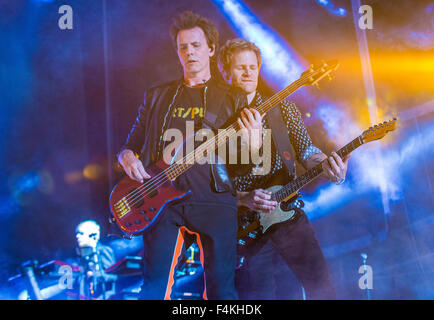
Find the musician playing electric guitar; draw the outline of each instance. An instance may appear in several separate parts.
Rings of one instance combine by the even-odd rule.
[[[139,109],[139,114],[125,144],[118,155],[118,160],[127,175],[132,179],[142,183],[143,188],[149,184],[145,181],[151,177],[151,172],[146,170],[150,164],[164,157],[164,153],[172,142],[164,138],[171,128],[186,135],[188,124],[196,130],[204,128],[217,130],[232,118],[241,112],[238,122],[246,141],[252,141],[251,148],[259,149],[262,143],[261,139],[250,140],[250,134],[255,128],[262,133],[261,116],[256,110],[252,111],[241,109],[247,104],[246,95],[240,90],[235,90],[223,82],[219,83],[211,72],[211,68],[218,44],[218,32],[212,22],[192,12],[185,12],[174,19],[171,30],[173,40],[183,71],[183,78],[150,89],[146,92],[144,104]],[[174,270],[182,248],[185,233],[194,235],[201,250],[201,260],[204,266],[205,280],[205,291],[202,298],[215,299],[237,299],[234,282],[236,259],[237,207],[236,193],[232,184],[233,177],[248,172],[253,166],[219,163],[215,163],[196,164],[190,170],[176,179],[174,183],[179,189],[192,191],[180,201],[167,203],[158,216],[159,220],[147,229],[143,235],[144,247],[144,282],[141,292],[141,299],[170,299],[174,277]],[[160,182],[153,177],[155,185]],[[156,210],[147,206],[146,210]],[[138,193],[131,192],[132,197]]]
[[[302,284],[305,290],[307,299],[335,299],[335,292],[323,254],[315,235],[314,229],[303,211],[297,208],[296,213],[292,219],[271,227],[264,235],[247,246],[243,254],[245,258],[245,271],[248,275],[247,280],[241,284],[240,299],[276,299],[273,278],[273,254],[280,254]],[[283,133],[295,150],[297,160],[308,170],[322,161],[323,173],[326,177],[335,183],[339,184],[344,182],[347,169],[348,156],[342,159],[334,152],[328,157],[313,145],[297,108],[294,104],[285,101],[280,104],[280,112],[278,116],[283,118],[281,131],[271,127],[271,132],[274,142],[277,135]],[[235,39],[227,42],[221,49],[219,57],[219,65],[222,72],[231,85],[241,88],[247,95],[249,106],[254,107],[262,102],[263,98],[257,90],[258,79],[261,62],[260,51],[254,44],[242,39]],[[270,199],[271,192],[265,191],[265,187],[270,187],[271,179],[277,176],[294,177],[295,172],[293,168],[294,162],[292,158],[292,168],[288,169],[284,162],[288,157],[288,153],[281,155],[273,142],[271,155],[271,171],[265,175],[251,173],[245,176],[235,178],[235,185],[238,192],[238,205],[252,210],[271,211],[276,209],[277,202]],[[265,130],[270,128],[269,119],[265,118],[262,123]],[[270,131],[264,130],[264,135]]]

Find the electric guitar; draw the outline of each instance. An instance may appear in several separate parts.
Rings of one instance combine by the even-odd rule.
[[[247,209],[239,208],[239,224],[237,236],[239,245],[243,246],[248,244],[263,234],[273,225],[290,220],[295,218],[296,212],[295,208],[300,206],[298,191],[304,186],[312,181],[322,173],[323,172],[321,162],[296,179],[283,186],[275,185],[265,190],[272,192],[270,200],[278,202],[276,209],[270,212],[254,211]],[[387,133],[396,129],[398,120],[394,119],[371,127],[338,151],[337,154],[342,158],[365,143],[383,138]]]
[[[113,188],[110,197],[111,220],[117,224],[123,232],[130,236],[140,235],[149,227],[157,221],[165,205],[171,202],[180,201],[190,193],[190,191],[176,189],[173,185],[173,181],[196,163],[205,158],[207,153],[225,145],[228,139],[235,136],[240,129],[239,124],[235,122],[220,131],[212,138],[208,139],[193,151],[182,158],[169,164],[162,159],[174,158],[167,154],[163,154],[163,158],[144,170],[152,177],[141,183],[133,180],[126,176]],[[339,67],[337,61],[330,61],[315,69],[311,66],[308,70],[302,73],[299,79],[277,93],[255,108],[261,115],[267,112],[295,91],[305,85],[316,85],[322,79],[327,76],[331,79],[331,73]]]

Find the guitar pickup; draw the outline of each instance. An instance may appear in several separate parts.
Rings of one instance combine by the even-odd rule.
[[[126,198],[127,197],[124,197],[115,204],[115,209],[117,217],[120,219],[130,212],[131,209]]]

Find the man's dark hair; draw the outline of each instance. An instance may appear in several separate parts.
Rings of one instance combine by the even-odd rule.
[[[226,77],[230,74],[230,70],[233,56],[235,52],[243,51],[245,50],[249,50],[254,52],[257,58],[259,68],[261,65],[261,56],[259,48],[253,43],[241,38],[235,38],[237,39],[228,40],[220,50],[218,57],[218,63],[220,70]]]
[[[170,31],[175,48],[177,48],[177,39],[178,33],[182,30],[186,30],[198,27],[202,29],[206,37],[208,46],[212,49],[214,45],[216,54],[218,51],[218,42],[219,36],[218,31],[214,24],[209,20],[197,14],[190,11],[185,11],[173,19]],[[215,54],[214,57],[217,55]]]

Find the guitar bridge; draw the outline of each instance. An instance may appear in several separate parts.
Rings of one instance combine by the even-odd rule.
[[[117,217],[120,219],[130,212],[131,209],[126,198],[127,197],[124,197],[115,204],[115,209]]]

